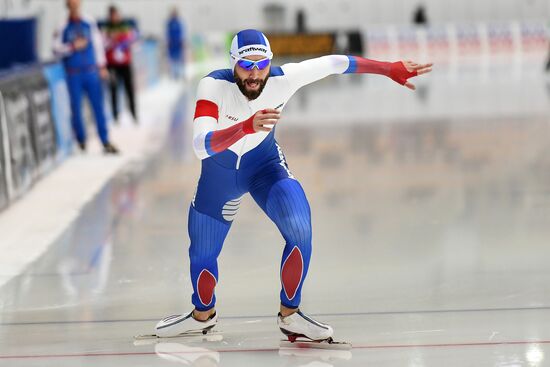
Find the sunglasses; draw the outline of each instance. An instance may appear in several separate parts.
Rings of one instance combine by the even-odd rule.
[[[250,71],[255,67],[259,70],[263,70],[267,67],[269,66],[271,60],[269,58],[265,58],[257,61],[254,61],[246,59],[238,59],[237,61],[237,65],[238,65],[242,68],[248,71]]]

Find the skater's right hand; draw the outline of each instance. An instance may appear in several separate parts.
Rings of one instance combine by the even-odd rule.
[[[269,108],[257,112],[254,116],[253,121],[253,127],[255,132],[259,132],[262,131],[266,132],[270,132],[278,122],[280,115],[280,111],[273,109]]]
[[[79,51],[87,47],[88,43],[87,39],[82,37],[78,37],[73,41],[72,45],[75,50]]]

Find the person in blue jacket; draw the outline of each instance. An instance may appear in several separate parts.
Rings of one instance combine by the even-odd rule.
[[[183,23],[179,17],[177,9],[174,8],[169,19],[166,27],[167,47],[171,75],[175,79],[179,79],[182,75],[184,55],[184,39],[185,31]]]
[[[108,74],[106,67],[105,54],[102,38],[96,22],[92,18],[81,15],[80,10],[81,0],[67,0],[66,4],[70,16],[55,34],[54,49],[55,54],[61,57],[67,76],[67,82],[70,98],[72,117],[72,126],[76,139],[81,150],[86,150],[86,132],[82,114],[82,94],[86,93],[90,101],[96,122],[97,131],[106,154],[118,154],[118,149],[110,142],[105,112],[101,78],[107,78]]]

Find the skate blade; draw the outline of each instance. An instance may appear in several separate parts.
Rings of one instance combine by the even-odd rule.
[[[134,336],[134,340],[156,340],[175,339],[179,338],[194,339],[209,340],[215,341],[223,339],[221,332],[214,330],[209,330],[206,332],[199,330],[195,331],[188,332],[173,336],[162,337],[155,334],[143,334]]]
[[[323,341],[301,340],[297,340],[293,342],[286,340],[281,340],[280,345],[281,348],[293,348],[316,349],[343,350],[351,350],[352,348],[351,343],[343,342],[328,341],[324,340]]]

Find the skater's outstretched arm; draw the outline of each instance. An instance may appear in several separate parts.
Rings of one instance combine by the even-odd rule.
[[[258,132],[269,132],[278,121],[280,112],[273,109],[265,109],[257,112],[246,120],[238,123],[227,128],[218,130],[219,104],[219,90],[214,83],[212,78],[206,77],[201,80],[198,87],[198,99],[196,105],[194,120],[193,143],[193,147],[196,155],[201,160],[222,152],[241,139],[246,135]]]
[[[329,55],[311,59],[298,63],[290,63],[281,66],[291,85],[294,90],[333,74],[365,73],[385,75],[389,77],[393,80],[413,90],[415,89],[414,85],[407,81],[409,78],[430,72],[432,63],[420,64],[410,61],[384,62],[369,59],[357,56],[335,55]]]

